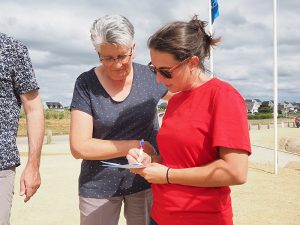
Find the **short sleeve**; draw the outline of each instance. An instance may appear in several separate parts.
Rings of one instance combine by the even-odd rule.
[[[26,46],[23,45],[19,43],[16,48],[16,51],[13,64],[13,81],[15,91],[19,94],[24,94],[30,91],[34,90],[39,89],[39,87],[37,83],[32,65]]]
[[[90,89],[86,79],[84,79],[84,74],[80,76],[79,76],[76,81],[73,93],[73,96],[70,108],[72,109],[76,109],[87,113],[91,115],[92,115],[91,105],[90,94]]]
[[[250,155],[251,151],[249,135],[246,105],[244,100],[241,96],[236,90],[232,88],[233,89],[222,89],[217,92],[215,96],[214,102],[214,106],[212,122],[212,131],[213,147],[218,147],[220,146],[228,148],[239,149],[247,151]]]

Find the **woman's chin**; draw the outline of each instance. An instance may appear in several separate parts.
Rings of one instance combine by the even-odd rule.
[[[118,72],[114,72],[111,77],[115,80],[123,80],[128,76],[128,72],[126,71],[116,71]]]

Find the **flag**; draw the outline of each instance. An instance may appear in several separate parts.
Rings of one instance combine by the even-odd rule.
[[[218,1],[216,0],[211,0],[211,12],[212,24],[213,24],[215,19],[219,16],[218,3]]]

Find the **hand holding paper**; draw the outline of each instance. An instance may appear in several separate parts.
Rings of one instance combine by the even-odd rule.
[[[140,163],[135,163],[125,164],[121,165],[123,164],[112,163],[104,161],[101,161],[103,167],[104,166],[108,167],[121,168],[126,169],[141,168],[145,168],[145,166],[144,165]]]

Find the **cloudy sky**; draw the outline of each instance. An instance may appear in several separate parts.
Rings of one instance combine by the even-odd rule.
[[[18,39],[27,45],[41,90],[42,101],[59,101],[66,105],[70,105],[75,79],[82,73],[99,64],[99,62],[89,38],[89,29],[94,20],[106,14],[120,14],[125,16],[135,25],[137,50],[135,61],[141,63],[149,63],[149,54],[146,44],[148,37],[164,24],[176,20],[189,20],[195,13],[203,20],[208,20],[208,0],[84,0],[53,0],[49,1],[39,0],[0,0],[0,31]],[[262,100],[273,99],[273,0],[219,0],[220,15],[214,23],[215,35],[222,37],[222,42],[214,51],[214,73],[220,78],[229,82],[239,90],[244,98],[258,98]],[[279,101],[291,101],[300,102],[300,22],[299,13],[300,1],[296,0],[279,1],[278,10],[278,63]]]

